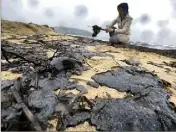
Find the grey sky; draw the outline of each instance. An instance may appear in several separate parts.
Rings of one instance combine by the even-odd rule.
[[[105,27],[105,25],[117,17],[118,14],[116,8],[117,5],[122,2],[129,2],[129,7],[130,15],[134,18],[133,23],[131,29],[131,40],[134,41],[148,42],[153,44],[174,45],[176,46],[176,39],[175,37],[176,29],[175,25],[176,21],[176,1],[172,0],[156,0],[152,1],[146,0],[137,0],[133,1],[129,0],[84,0],[2,0],[2,18],[9,20],[27,22],[31,22],[39,24],[47,24],[50,26],[62,26],[78,28],[90,31],[92,30],[86,26],[96,24]],[[103,32],[99,34],[99,37],[107,39],[108,35]],[[170,29],[169,36],[165,35],[161,37],[161,32],[166,35]]]

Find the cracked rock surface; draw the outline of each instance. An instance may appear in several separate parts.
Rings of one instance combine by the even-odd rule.
[[[129,97],[122,99],[98,100],[93,108],[91,121],[96,126],[98,130],[107,131],[165,131],[176,130],[176,115],[168,101],[169,94],[164,91],[164,86],[161,80],[157,76],[150,73],[146,70],[138,67],[123,67],[113,71],[109,71],[104,73],[100,73],[91,77],[101,85],[105,85],[111,88],[113,88],[121,91],[125,91],[130,93],[134,95],[133,97]]]
[[[132,99],[113,99],[109,100],[101,100],[97,101],[94,107],[93,107],[91,119],[92,124],[96,126],[97,130],[104,131],[168,131],[170,130],[175,131],[176,129],[176,115],[173,113],[170,115],[165,111],[161,109],[157,110],[155,110],[151,108],[146,107]]]
[[[145,89],[149,87],[154,87],[158,88],[159,87],[163,88],[163,85],[161,80],[155,75],[149,72],[145,69],[138,67],[134,67],[128,66],[130,67],[122,67],[118,68],[113,71],[109,71],[102,73],[97,74],[93,76],[92,75],[92,80],[93,79],[101,85],[104,85],[124,92],[124,91],[128,92],[129,91],[132,93],[138,93],[140,90]]]

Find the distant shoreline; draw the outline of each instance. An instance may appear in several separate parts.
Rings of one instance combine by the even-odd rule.
[[[169,57],[174,58],[176,58],[176,49],[166,49],[158,48],[154,48],[148,44],[140,43],[136,43],[136,44],[132,42],[131,42],[128,48],[134,49],[138,51],[145,52],[155,53]],[[82,38],[89,39],[101,42],[107,43],[109,41],[102,40],[95,38],[93,39],[92,37],[88,37],[77,35],[66,34],[68,35],[67,36],[77,37]],[[119,48],[126,48],[122,45],[119,45]],[[136,45],[137,44],[139,45]]]

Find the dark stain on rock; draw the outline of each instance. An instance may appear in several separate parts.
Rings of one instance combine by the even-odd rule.
[[[98,88],[99,86],[99,84],[93,81],[89,81],[88,80],[87,85],[93,86],[91,87]]]
[[[95,80],[95,81],[101,85],[104,85],[109,87],[112,88],[116,89],[123,92],[127,91],[131,91],[132,93],[136,93],[140,91],[141,90],[145,89],[149,87],[159,87],[163,88],[162,81],[155,75],[149,72],[145,69],[138,67],[120,67],[113,71],[109,71],[102,73],[97,74],[91,77]]]
[[[124,62],[129,65],[135,66],[139,66],[141,63],[139,61],[133,60],[121,60]]]

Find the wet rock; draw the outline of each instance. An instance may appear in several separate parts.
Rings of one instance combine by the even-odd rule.
[[[67,116],[63,118],[63,122],[66,127],[73,127],[80,124],[81,123],[82,123],[90,119],[91,115],[89,111],[79,111],[77,112],[73,115],[67,115]]]
[[[173,110],[169,104],[168,97],[169,99],[169,94],[164,91],[164,87],[161,79],[144,69],[139,67],[122,67],[113,71],[109,71],[104,73],[101,73],[92,77],[94,79],[99,83],[121,91],[131,92],[134,96],[129,97],[124,99],[114,100],[97,101],[93,109],[92,119],[92,123],[96,125],[98,130],[109,131],[157,131],[162,130],[166,131],[171,130],[176,130],[176,115]]]
[[[39,86],[43,88],[41,89],[44,89],[54,91],[60,89],[65,89],[67,86],[68,82],[67,78],[63,77],[61,77],[57,78],[49,79],[47,78],[39,81]]]
[[[74,52],[80,53],[84,53],[88,52],[87,48],[86,50],[84,46],[77,46],[71,50]]]
[[[155,110],[155,112],[158,116],[159,117],[159,121],[160,121],[162,125],[162,129],[165,131],[175,131],[176,129],[176,114],[173,114],[175,115],[166,112],[162,110]]]
[[[97,74],[93,76],[92,77],[93,81],[94,80],[101,85],[104,85],[109,87],[112,88],[116,89],[120,91],[129,91],[132,93],[138,93],[141,89],[145,89],[149,87],[162,88],[164,88],[162,83],[161,79],[160,79],[155,75],[142,68],[138,67],[120,67],[113,71],[109,71],[102,73]]]
[[[13,80],[1,80],[1,90],[5,89],[6,88],[11,88],[9,87],[13,85],[15,81]]]
[[[51,62],[50,64],[54,67],[59,71],[63,70],[67,70],[74,69],[76,66],[76,64],[82,65],[80,64],[82,63],[77,60],[72,58],[66,57],[60,57],[58,58],[54,58]]]
[[[36,112],[36,114],[37,118],[41,121],[45,120],[49,117],[55,112],[55,108],[57,103],[57,99],[54,93],[50,91],[46,90],[36,90],[34,91],[29,95],[28,100],[28,104],[29,106],[39,110],[39,111]]]
[[[67,72],[66,75],[67,78],[69,78],[73,75],[72,74],[71,72]]]
[[[160,130],[161,126],[160,122],[157,121],[157,118],[155,112],[154,112],[149,109],[145,109],[144,107],[140,107],[138,104],[131,100],[106,100],[104,101],[100,101],[96,102],[96,104],[93,109],[92,114],[91,122],[97,127],[97,130],[108,131],[134,131],[141,130],[139,131],[150,130]],[[151,127],[149,128],[148,129],[148,124]]]
[[[11,106],[13,98],[12,93],[9,92],[9,93],[2,91],[1,94],[1,108],[4,109],[5,109]]]
[[[11,107],[10,108],[3,110],[5,109],[1,109],[1,119],[2,121],[1,126],[1,130],[4,131],[18,131],[20,127],[19,124],[20,118],[22,114],[23,113],[19,110]]]
[[[87,85],[93,86],[91,87],[98,88],[99,86],[99,84],[93,81],[89,81],[88,80]]]
[[[15,109],[15,108],[10,107],[7,109],[1,109],[2,111],[1,110],[2,114],[1,112],[1,118],[4,118],[5,120],[9,120],[16,117],[17,116],[21,115],[22,114],[20,110],[19,112],[19,109]]]
[[[58,98],[60,102],[66,104],[64,105],[68,104],[69,104],[69,103],[76,95],[72,93],[67,93],[63,94],[59,94],[58,97]]]
[[[88,91],[84,86],[80,85],[79,84],[76,88],[76,90],[81,91],[79,92],[83,94],[88,93]]]
[[[64,101],[68,101],[68,98],[65,99],[67,100],[63,100],[63,97],[61,101],[60,99],[61,102],[58,103],[55,108],[55,112],[60,112],[61,116],[69,115],[70,109],[68,107],[68,102],[65,103]]]
[[[81,64],[83,63],[75,63],[75,64],[74,68],[75,66],[74,71],[75,71],[80,73],[81,76],[81,73],[83,70],[84,72],[84,65]]]
[[[67,89],[71,90],[72,89],[76,88],[78,85],[77,84],[74,84],[67,86]]]
[[[76,126],[77,125],[84,122],[85,121],[90,120],[91,115],[90,114],[90,110],[82,109],[80,109],[80,107],[79,102],[75,102],[74,105],[71,106],[70,103],[71,100],[78,96],[74,95],[76,94],[69,93],[65,93],[67,94],[62,94],[58,96],[59,101],[55,109],[55,112],[59,117],[56,129],[59,130],[65,130],[66,127]]]
[[[158,87],[158,89],[153,87],[154,88],[149,88],[141,91],[139,95],[134,99],[137,103],[147,108],[151,109],[155,111],[157,110],[161,111],[161,110],[166,114],[171,115],[170,117],[174,116],[175,115],[176,117],[176,115],[173,110],[173,108],[170,104],[168,100],[169,98],[169,94],[164,91],[163,89],[159,89]]]
[[[166,118],[168,119],[162,117],[152,109],[147,108],[143,106],[131,99],[113,99],[109,100],[98,100],[94,106],[92,112],[91,121],[93,125],[96,125],[97,129],[97,130],[108,131],[153,131],[172,130],[176,130],[174,126],[175,124],[176,123],[172,122],[174,120],[170,117]],[[159,121],[161,120],[163,119],[163,122]],[[165,128],[163,128],[163,125],[165,125]],[[166,122],[170,122],[168,123],[166,125]]]

